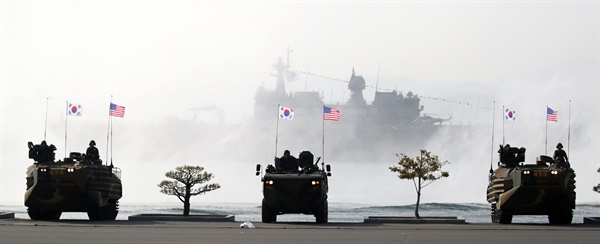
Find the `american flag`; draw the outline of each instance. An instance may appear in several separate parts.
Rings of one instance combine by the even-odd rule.
[[[340,116],[339,110],[333,109],[328,107],[324,107],[324,120],[331,120],[338,121]]]
[[[557,122],[557,115],[558,111],[552,110],[551,108],[547,107],[547,121],[552,121]]]
[[[118,105],[113,103],[110,104],[109,115],[112,116],[119,117],[123,118],[125,113],[125,107],[123,106]]]

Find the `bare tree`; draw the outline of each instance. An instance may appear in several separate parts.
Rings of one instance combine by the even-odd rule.
[[[399,158],[398,166],[394,166],[389,168],[392,172],[397,172],[400,179],[412,179],[417,195],[417,200],[415,210],[415,217],[420,218],[418,211],[420,202],[421,192],[423,188],[441,178],[448,177],[450,173],[441,171],[442,166],[450,163],[447,161],[440,162],[437,155],[431,155],[431,153],[425,150],[420,150],[420,156],[415,157],[414,159],[409,157],[403,153],[395,155]]]
[[[184,203],[184,207],[183,216],[189,216],[190,208],[190,197],[203,194],[210,191],[221,188],[219,184],[208,184],[195,189],[191,189],[196,185],[210,181],[213,177],[212,173],[203,172],[204,168],[199,166],[194,166],[184,165],[176,168],[176,170],[167,172],[165,176],[174,180],[175,181],[164,180],[158,185],[161,189],[161,192],[165,194],[177,196],[180,201]]]

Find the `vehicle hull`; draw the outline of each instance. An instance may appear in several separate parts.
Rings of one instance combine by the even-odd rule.
[[[69,164],[58,164],[37,164],[33,165],[28,169],[27,186],[24,202],[32,219],[57,219],[58,217],[48,217],[45,213],[56,213],[59,217],[62,212],[87,212],[91,219],[114,219],[118,211],[118,201],[122,195],[122,188],[121,181],[117,175],[113,172],[113,168],[101,165]]]

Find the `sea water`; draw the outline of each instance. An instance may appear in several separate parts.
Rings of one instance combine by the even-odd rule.
[[[329,207],[329,222],[363,222],[364,218],[370,216],[402,216],[409,217],[414,216],[415,205],[383,206],[375,206],[352,203],[342,203],[330,202]],[[491,223],[491,209],[489,204],[477,203],[424,203],[419,206],[419,213],[421,217],[447,216],[463,217],[467,223]],[[261,222],[261,207],[259,203],[212,203],[210,204],[192,204],[189,214],[235,215],[235,221],[244,222],[242,221]],[[183,203],[130,204],[125,203],[120,205],[118,220],[127,220],[130,215],[153,213],[158,214],[183,214]],[[600,216],[600,203],[585,203],[577,205],[574,211],[573,223],[582,223],[584,217]],[[295,214],[278,215],[277,222],[314,222],[314,217],[311,215]],[[16,218],[29,219],[26,207],[21,205],[0,205],[0,212],[14,212]],[[513,223],[548,223],[547,216],[536,216],[518,215],[513,217]],[[87,213],[63,213],[60,219],[87,219]]]

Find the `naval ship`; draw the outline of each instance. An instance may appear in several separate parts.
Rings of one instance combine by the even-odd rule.
[[[331,158],[343,160],[372,158],[371,155],[394,152],[422,149],[438,129],[450,126],[449,121],[453,118],[438,118],[424,113],[425,108],[421,103],[421,98],[410,91],[404,94],[395,90],[391,91],[375,91],[374,100],[367,102],[362,94],[367,86],[364,77],[356,74],[353,69],[347,84],[350,91],[350,97],[345,103],[337,104],[327,104],[323,102],[322,96],[319,92],[307,91],[286,92],[286,80],[291,71],[289,64],[284,63],[280,57],[274,67],[277,71],[277,78],[275,90],[267,90],[264,85],[258,88],[255,97],[254,119],[257,125],[266,124],[272,128],[277,115],[276,109],[279,105],[292,108],[294,112],[293,123],[279,123],[279,131],[284,125],[288,138],[293,137],[291,145],[298,144],[304,144],[313,145],[317,151],[327,151]],[[334,122],[323,121],[323,106],[340,110],[340,119]],[[320,149],[320,137],[323,137],[322,149]],[[263,128],[264,133],[269,133],[269,128]],[[287,140],[279,135],[282,141]]]

